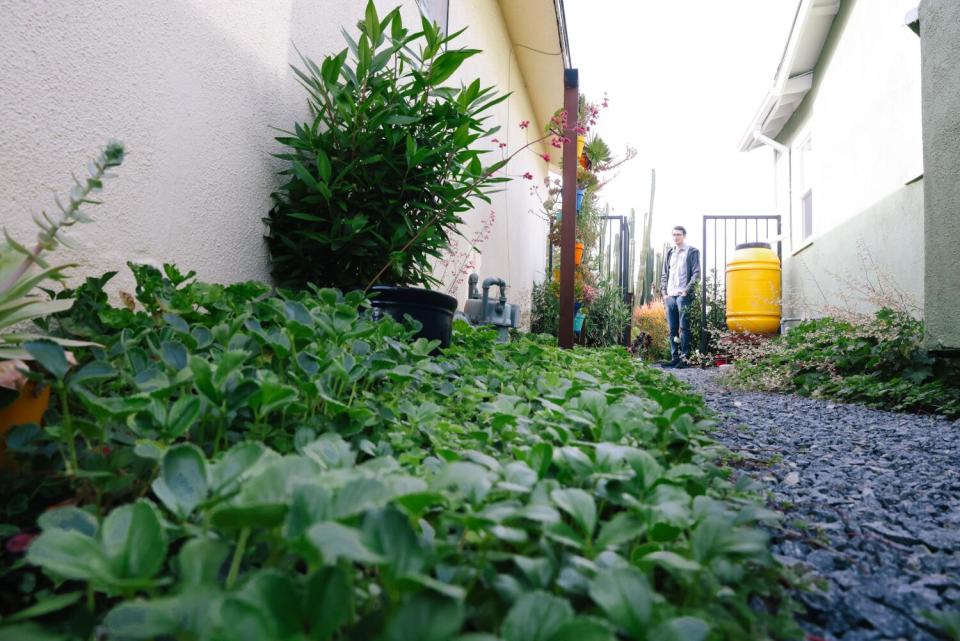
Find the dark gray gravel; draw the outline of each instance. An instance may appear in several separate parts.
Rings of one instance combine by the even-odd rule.
[[[774,551],[782,562],[808,574],[819,588],[796,595],[808,610],[800,622],[810,635],[831,641],[930,640],[943,638],[922,614],[925,610],[960,609],[960,423],[937,417],[890,413],[841,403],[790,396],[736,391],[722,387],[718,370],[683,369],[674,373],[702,392],[709,406],[720,415],[716,438],[741,457],[736,466],[765,485],[772,505],[785,513],[783,530],[774,533]]]

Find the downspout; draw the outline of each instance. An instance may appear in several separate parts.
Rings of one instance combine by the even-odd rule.
[[[755,141],[770,147],[781,154],[785,154],[787,161],[787,218],[788,234],[792,250],[792,207],[793,203],[792,188],[792,151],[790,147],[779,142],[763,134],[758,130],[753,131],[753,137]],[[776,192],[776,175],[775,177],[775,194]]]
[[[785,154],[787,159],[787,188],[788,199],[787,216],[788,234],[792,250],[792,206],[793,202],[792,191],[792,151],[789,147],[769,137],[764,135],[756,129],[753,133],[754,140],[762,144],[770,147],[781,154]],[[792,318],[781,318],[780,329],[780,335],[785,334],[785,324],[803,319]],[[776,175],[775,177],[775,192],[776,190]]]

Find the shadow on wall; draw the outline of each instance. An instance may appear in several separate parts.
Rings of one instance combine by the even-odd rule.
[[[117,180],[105,189],[105,205],[95,212],[98,223],[79,230],[76,237],[81,249],[69,258],[84,265],[74,276],[119,270],[114,287],[129,287],[133,282],[124,265],[128,259],[150,262],[172,261],[198,272],[203,280],[230,282],[250,278],[268,279],[269,269],[261,219],[270,207],[269,195],[278,181],[271,153],[277,148],[272,127],[285,127],[308,114],[303,92],[288,66],[297,59],[292,43],[313,58],[342,47],[341,25],[351,27],[362,13],[362,0],[334,3],[297,0],[235,3],[224,0],[176,0],[164,4],[85,0],[68,3],[35,3],[0,0],[0,77],[11,79],[0,101],[0,148],[0,197],[18,213],[16,220],[6,221],[15,237],[30,238],[35,232],[28,213],[52,206],[48,190],[73,172],[110,136],[123,141],[131,153]]]
[[[924,259],[923,185],[921,181],[905,186],[827,232],[814,238],[812,244],[796,253],[785,256],[783,278],[784,317],[818,317],[840,313],[869,314],[883,306],[900,309],[918,317],[923,304]]]

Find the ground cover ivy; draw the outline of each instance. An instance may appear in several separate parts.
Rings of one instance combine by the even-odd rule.
[[[412,330],[391,320],[373,322],[362,295],[323,290],[292,294],[269,292],[262,284],[209,285],[171,268],[136,267],[137,290],[126,308],[110,307],[102,290],[110,276],[90,279],[72,294],[78,303],[46,328],[100,343],[69,368],[58,345],[41,341],[30,345],[57,397],[44,426],[18,426],[8,438],[17,469],[4,471],[3,531],[9,538],[3,564],[0,638],[117,639],[458,639],[477,641],[641,639],[653,641],[798,637],[781,575],[758,524],[776,519],[716,465],[720,452],[703,433],[709,427],[700,398],[616,349],[560,351],[548,337],[523,336],[499,346],[493,333],[459,325],[452,348],[431,357],[432,343],[411,340]]]
[[[740,350],[738,362],[731,380],[742,387],[830,398],[900,411],[943,414],[949,417],[960,417],[960,362],[930,354],[923,347],[923,323],[904,312],[885,308],[878,311],[872,319],[846,320],[828,318],[806,321],[767,344]]]

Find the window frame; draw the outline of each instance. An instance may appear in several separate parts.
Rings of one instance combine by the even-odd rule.
[[[791,179],[795,181],[792,189],[794,201],[791,208],[791,213],[796,212],[798,216],[791,215],[791,234],[797,234],[799,240],[796,246],[792,248],[794,253],[798,252],[811,244],[814,236],[813,192],[815,188],[815,175],[813,139],[812,129],[805,129],[796,138],[796,143],[790,147],[793,158],[793,175]]]
[[[811,239],[813,235],[813,188],[809,187],[803,194],[800,199],[801,219],[800,229],[801,243],[805,243]]]

